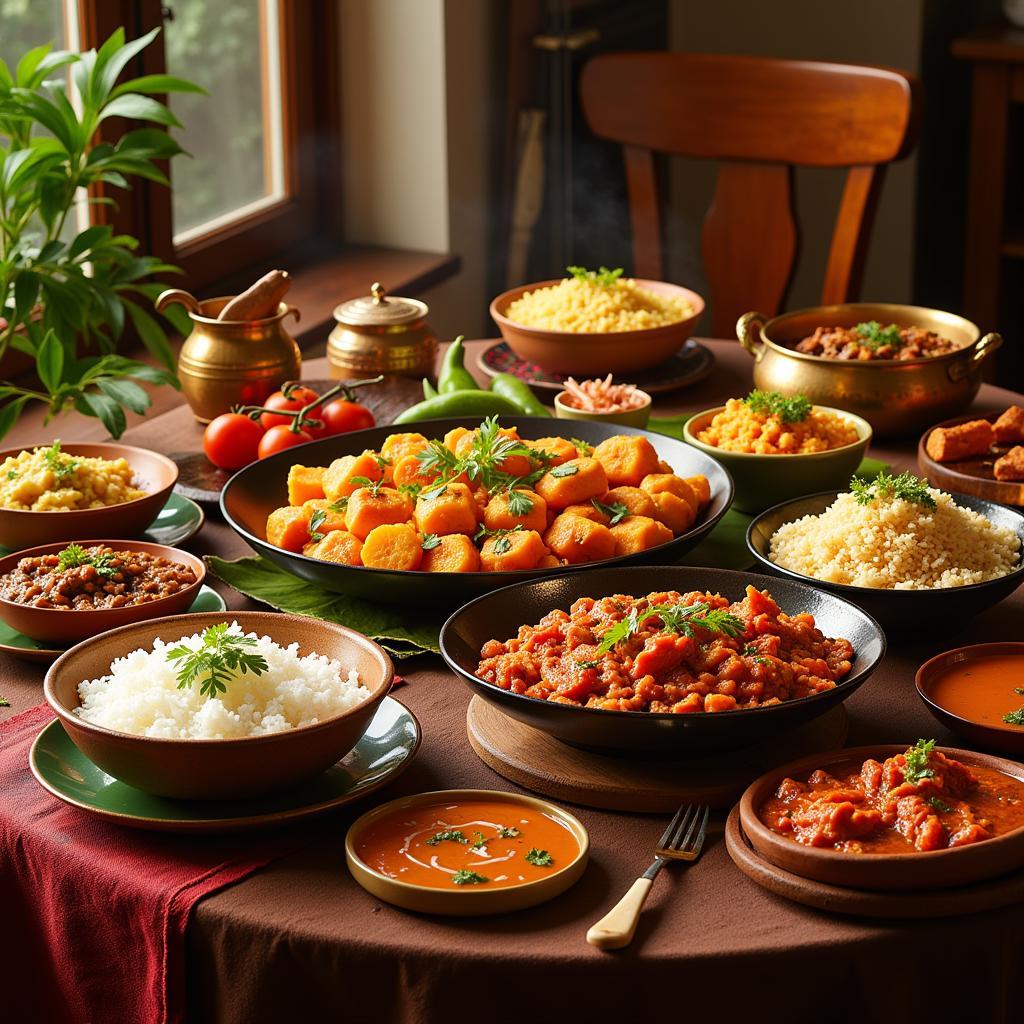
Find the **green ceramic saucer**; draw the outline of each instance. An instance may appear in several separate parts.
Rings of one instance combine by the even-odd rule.
[[[147,794],[106,775],[76,748],[57,719],[42,730],[30,750],[30,767],[38,783],[59,799],[123,826],[156,831],[224,832],[273,826],[326,812],[369,794],[395,778],[411,762],[420,744],[420,727],[415,717],[402,703],[385,696],[365,734],[350,753],[321,776],[301,786],[257,800],[213,801],[177,801]]]
[[[46,646],[45,642],[38,642],[15,630],[0,619],[0,651],[12,654],[25,660],[49,663],[55,660],[65,650]],[[189,612],[213,612],[226,610],[225,603],[219,594],[209,586],[204,585],[193,603],[185,614]]]

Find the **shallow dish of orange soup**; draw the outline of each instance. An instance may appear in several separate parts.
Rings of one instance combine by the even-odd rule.
[[[401,907],[428,912],[486,913],[532,905],[562,892],[576,881],[585,867],[589,843],[586,831],[576,818],[544,800],[513,794],[471,790],[427,793],[390,802],[361,817],[352,827],[346,840],[346,859],[355,878],[368,891]],[[480,903],[488,909],[467,908],[466,903]]]

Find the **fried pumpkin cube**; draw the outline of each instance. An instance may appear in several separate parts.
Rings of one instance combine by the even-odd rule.
[[[601,442],[594,450],[594,458],[598,460],[604,468],[611,487],[626,486],[639,486],[644,477],[659,471],[659,456],[650,441],[640,435],[616,435]]]
[[[574,504],[582,504],[592,498],[602,496],[608,489],[608,480],[602,464],[594,458],[585,457],[573,459],[553,468],[543,475],[535,486],[535,490],[553,510],[560,510]]]
[[[480,563],[483,571],[507,571],[535,569],[549,552],[538,532],[533,530],[520,530],[489,537],[485,541],[480,552]]]
[[[304,554],[323,560],[348,565],[361,565],[362,541],[352,533],[344,530],[333,530],[318,541],[312,542],[304,548]]]
[[[561,437],[548,437],[532,440],[524,440],[524,444],[533,449],[548,456],[544,461],[548,466],[557,466],[576,458],[581,454],[569,440]]]
[[[1019,445],[1012,448],[1005,454],[994,462],[994,478],[1001,481],[1017,481],[1024,480],[1024,446]]]
[[[552,553],[572,564],[578,564],[596,561],[612,557],[615,553],[615,540],[609,528],[601,523],[575,515],[563,513],[557,517],[544,535],[543,540]]]
[[[364,540],[361,555],[363,566],[401,571],[414,571],[420,567],[423,555],[420,536],[412,525],[407,523],[381,525],[372,530]]]
[[[294,506],[302,505],[309,500],[320,499],[324,498],[323,479],[326,467],[311,467],[295,464],[290,467],[287,479],[288,503]]]
[[[409,454],[398,459],[393,468],[392,480],[395,487],[416,488],[428,488],[437,478],[436,474],[423,472],[421,463],[416,454]]]
[[[464,534],[449,534],[442,536],[433,536],[429,539],[423,539],[424,550],[420,570],[430,572],[448,572],[467,573],[480,571],[480,555],[470,537]]]
[[[615,555],[625,555],[640,552],[668,542],[673,539],[673,531],[663,523],[647,516],[637,515],[627,517],[609,528],[615,543]]]
[[[694,522],[696,517],[694,510],[688,502],[674,493],[667,491],[662,491],[651,495],[655,505],[655,518],[666,526],[677,536],[687,531]]]
[[[654,517],[655,508],[652,498],[648,492],[639,487],[625,486],[610,489],[601,500],[604,505],[621,504],[628,510],[628,515]]]
[[[324,498],[308,500],[302,505],[309,515],[311,538],[314,533],[325,535],[330,532],[346,529],[345,518],[345,507],[348,501],[331,502]]]
[[[440,489],[434,488],[421,492],[416,501],[414,516],[417,527],[424,534],[444,535],[458,533],[472,535],[478,526],[478,506],[469,487],[465,483],[453,482]]]
[[[696,493],[687,481],[671,473],[665,474],[657,473],[646,476],[641,482],[641,488],[651,494],[666,492],[672,493],[686,501],[696,516],[700,506],[700,501]]]
[[[604,525],[609,525],[611,517],[597,508],[594,504],[593,500],[590,502],[575,504],[566,507],[558,514],[568,514],[577,515],[582,517]]]
[[[1010,406],[996,419],[993,425],[993,431],[995,439],[998,443],[1015,443],[1024,441],[1024,407],[1018,406]]]
[[[510,530],[519,528],[541,532],[547,527],[547,505],[543,498],[535,492],[527,489],[517,489],[513,491],[502,491],[490,497],[483,512],[483,523],[489,530]]]
[[[417,432],[389,434],[381,446],[380,454],[385,458],[390,460],[396,466],[403,457],[416,454],[427,449],[428,441],[425,436]]]
[[[348,500],[345,515],[345,524],[347,529],[361,540],[365,540],[369,533],[377,527],[382,525],[408,522],[412,518],[413,502],[409,495],[393,488],[383,487],[378,489],[361,487],[352,493]]]
[[[993,426],[988,420],[978,419],[946,428],[936,427],[929,433],[926,444],[927,454],[934,460],[941,463],[986,455],[995,439]]]
[[[700,506],[702,507],[710,502],[711,496],[710,485],[708,480],[702,473],[694,476],[684,478],[697,496]]]
[[[303,506],[286,506],[274,510],[269,514],[266,525],[266,535],[268,543],[288,551],[301,552],[310,539],[309,526],[310,513]]]
[[[361,476],[373,482],[383,479],[383,469],[372,451],[365,451],[361,454],[345,456],[335,459],[325,471],[323,477],[323,489],[325,497],[332,501],[351,495],[362,484],[353,479]]]

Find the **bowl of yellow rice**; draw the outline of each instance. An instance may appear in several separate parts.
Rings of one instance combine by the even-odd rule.
[[[667,282],[621,277],[621,271],[585,271],[581,268],[570,268],[570,277],[521,286],[504,292],[492,301],[489,309],[505,341],[519,358],[536,363],[548,372],[588,376],[637,372],[664,363],[680,349],[691,334],[704,309],[704,301],[696,292]]]

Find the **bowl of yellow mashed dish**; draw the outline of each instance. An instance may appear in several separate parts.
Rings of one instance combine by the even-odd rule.
[[[145,449],[113,443],[53,443],[28,449],[15,448],[0,452],[0,545],[13,549],[48,543],[104,537],[129,538],[140,535],[158,515],[177,479],[178,468],[170,459]]]

